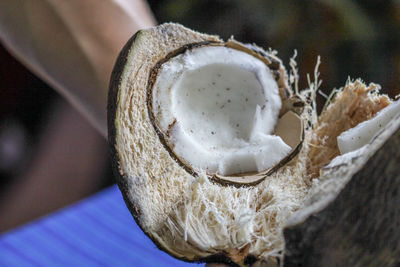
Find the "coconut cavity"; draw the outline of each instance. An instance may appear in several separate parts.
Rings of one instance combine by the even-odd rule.
[[[197,172],[204,172],[211,174],[231,175],[252,172],[260,172],[272,167],[288,155],[292,148],[283,141],[281,137],[273,134],[282,104],[277,83],[266,64],[250,54],[234,49],[221,46],[206,46],[186,51],[166,61],[158,71],[158,75],[153,87],[152,98],[152,108],[157,125],[163,134],[167,143],[178,158]]]

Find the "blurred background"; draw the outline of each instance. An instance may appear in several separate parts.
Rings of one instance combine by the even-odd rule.
[[[380,84],[384,92],[393,97],[400,93],[400,0],[378,1],[317,0],[311,1],[221,0],[215,1],[201,0],[150,0],[148,2],[158,22],[178,22],[190,28],[203,32],[219,35],[225,39],[233,35],[238,41],[254,43],[266,49],[270,47],[277,50],[286,67],[296,48],[298,53],[297,60],[300,77],[300,88],[307,87],[306,73],[313,73],[317,55],[321,56],[320,76],[323,81],[320,89],[327,94],[333,89],[343,86],[348,78],[361,78],[367,83],[372,82]],[[0,232],[9,229],[72,203],[114,183],[110,168],[106,141],[90,124],[50,87],[30,72],[0,45]],[[45,186],[48,193],[36,201],[29,201],[35,197],[29,195]],[[318,95],[318,106],[322,108],[324,97]],[[26,187],[19,195],[15,193],[22,187]],[[25,180],[35,181],[28,184]]]

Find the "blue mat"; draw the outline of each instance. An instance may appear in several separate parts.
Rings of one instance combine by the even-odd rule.
[[[113,186],[79,203],[12,231],[6,233],[0,236],[0,266],[158,266],[184,266],[189,267],[202,266],[199,264],[192,264],[179,261],[158,249],[136,224],[125,205],[117,187]]]

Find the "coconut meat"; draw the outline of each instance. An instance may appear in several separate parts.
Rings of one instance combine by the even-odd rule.
[[[152,110],[157,126],[164,136],[166,142],[177,157],[196,171],[204,171],[209,174],[230,175],[256,171],[260,172],[273,166],[286,156],[292,148],[279,137],[272,134],[277,121],[282,104],[277,83],[273,77],[269,68],[260,60],[251,55],[241,51],[221,46],[207,46],[189,50],[168,60],[160,67],[152,92]]]
[[[360,123],[356,126],[342,133],[337,137],[337,141],[339,149],[342,154],[348,153],[359,149],[367,144],[393,119],[396,115],[400,113],[400,101],[396,101],[388,106],[382,110],[372,118],[368,120],[364,121]]]

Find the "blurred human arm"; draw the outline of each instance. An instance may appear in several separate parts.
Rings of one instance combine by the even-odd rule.
[[[155,25],[155,21],[146,3],[140,0],[0,0],[0,40],[7,48],[11,52],[33,72],[48,83],[85,115],[102,134],[106,137],[106,104],[109,79],[115,59],[124,44],[137,30]]]
[[[139,0],[0,0],[0,42],[19,60],[33,72],[49,84],[86,116],[101,133],[106,137],[106,104],[109,79],[114,62],[120,50],[127,40],[139,29],[152,26],[155,21],[145,1]],[[45,214],[95,192],[101,185],[105,170],[107,153],[105,141],[66,103],[59,103],[54,107],[48,109],[52,116],[40,137],[40,141],[28,167],[20,171],[19,175],[1,196],[0,211],[0,232]]]

